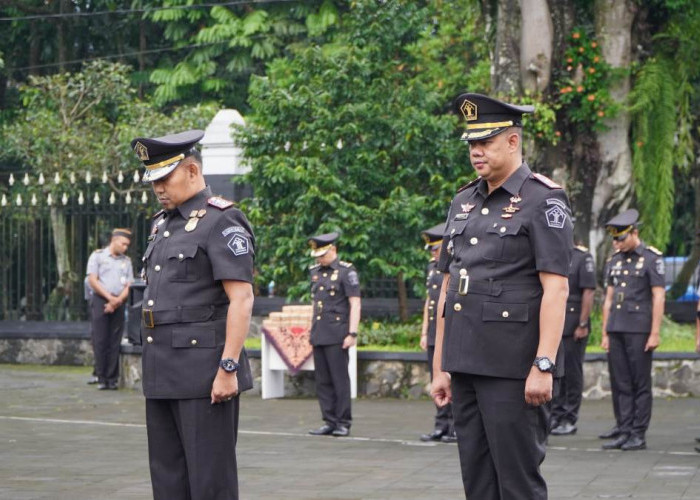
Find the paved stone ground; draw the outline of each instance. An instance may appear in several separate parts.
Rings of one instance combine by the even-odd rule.
[[[362,400],[355,402],[353,437],[346,439],[306,436],[306,430],[319,424],[317,403],[313,400],[266,400],[244,395],[238,451],[242,500],[316,500],[399,499],[442,500],[462,498],[456,445],[422,444],[415,437],[431,427],[432,407],[430,401]],[[88,369],[0,365],[0,499],[111,500],[151,498],[148,468],[142,395],[133,391],[99,391],[85,384]],[[656,400],[648,440],[649,450],[636,452],[602,452],[596,435],[611,424],[610,400],[584,402],[579,435],[552,439],[543,470],[549,485],[551,499],[635,498],[655,500],[700,500],[700,454],[693,452],[693,438],[700,435],[700,399]]]

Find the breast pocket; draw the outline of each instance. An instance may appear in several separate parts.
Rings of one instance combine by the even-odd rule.
[[[482,255],[487,260],[502,262],[513,262],[522,258],[524,252],[528,251],[528,242],[521,223],[517,222],[510,222],[506,223],[496,223],[487,228],[486,233],[485,243],[482,247]]]
[[[194,282],[197,278],[195,260],[199,249],[197,245],[182,245],[174,247],[168,249],[167,254],[168,277],[171,282]]]

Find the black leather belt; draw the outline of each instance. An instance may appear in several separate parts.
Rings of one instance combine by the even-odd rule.
[[[533,279],[515,280],[478,280],[470,279],[467,294],[475,294],[493,296],[498,296],[503,292],[508,291],[537,288],[541,288],[541,283],[538,277]],[[449,291],[454,292],[458,292],[458,288],[451,285]]]
[[[165,310],[142,309],[142,317],[145,328],[153,328],[157,325],[183,323],[191,323],[204,322],[218,319],[225,318],[228,312],[229,304],[222,305],[200,306],[186,306]]]

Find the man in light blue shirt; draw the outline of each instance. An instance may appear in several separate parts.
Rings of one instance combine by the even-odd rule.
[[[124,304],[128,296],[129,286],[133,281],[133,269],[130,259],[125,254],[131,240],[131,233],[129,229],[118,228],[113,230],[110,244],[105,248],[94,251],[89,258],[87,266],[88,283],[93,292],[91,304],[91,321],[94,357],[95,357],[95,372],[98,379],[98,390],[116,390],[118,382],[119,352],[124,322]]]

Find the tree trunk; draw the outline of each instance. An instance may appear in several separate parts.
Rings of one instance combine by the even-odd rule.
[[[399,312],[399,318],[402,323],[408,321],[407,293],[406,285],[403,271],[399,271],[397,275],[398,306]]]
[[[696,268],[700,260],[700,180],[698,177],[700,174],[700,169],[695,168],[695,174],[692,179],[694,185],[695,201],[694,205],[695,213],[695,218],[694,237],[691,252],[676,278],[668,294],[670,299],[675,299],[681,296],[685,293]]]
[[[547,0],[522,0],[522,21],[520,51],[520,67],[522,87],[525,92],[542,93],[547,89],[551,77],[553,41],[553,26]]]
[[[609,86],[611,95],[621,106],[617,115],[606,121],[607,130],[598,132],[597,137],[600,165],[591,206],[591,226],[589,234],[592,254],[604,256],[608,251],[608,243],[605,237],[604,223],[621,210],[628,208],[632,195],[632,166],[629,140],[630,116],[624,105],[630,90],[630,74],[623,74]],[[635,0],[595,0],[596,32],[604,59],[615,69],[625,70],[629,68],[631,61],[631,30],[636,10]],[[604,259],[598,258],[599,267]]]
[[[520,0],[498,0],[496,26],[496,40],[491,69],[491,76],[492,92],[496,95],[519,95],[522,89],[520,68],[521,18]]]
[[[48,300],[47,308],[49,315],[48,319],[67,319],[62,308],[67,293],[70,289],[71,285],[71,278],[74,274],[71,271],[70,249],[68,244],[69,240],[67,230],[66,215],[55,207],[51,207],[50,214],[54,247],[56,258],[58,281]]]

